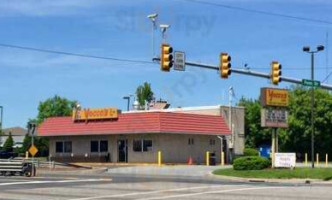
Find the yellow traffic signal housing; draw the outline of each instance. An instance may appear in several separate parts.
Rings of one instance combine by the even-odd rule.
[[[219,69],[221,78],[226,78],[224,79],[228,78],[228,77],[231,73],[231,65],[230,60],[231,62],[231,57],[226,53],[221,53],[220,56],[220,64]]]
[[[161,47],[161,70],[165,72],[169,72],[171,67],[173,66],[173,54],[172,56],[173,48],[168,44],[162,44]]]
[[[281,68],[282,70],[282,65],[278,62],[277,61],[273,61],[271,64],[271,80],[274,85],[278,85],[279,82],[281,82],[281,78],[280,76],[282,75]]]

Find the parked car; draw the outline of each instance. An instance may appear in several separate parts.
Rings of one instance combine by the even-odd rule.
[[[3,159],[14,158],[18,156],[18,153],[5,151],[0,151],[0,159]]]

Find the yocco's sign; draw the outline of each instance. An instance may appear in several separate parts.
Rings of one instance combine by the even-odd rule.
[[[267,88],[261,88],[261,103],[263,107],[273,106],[278,107],[287,107],[289,104],[289,95],[288,90],[283,89]]]
[[[107,108],[100,108],[90,109],[74,110],[73,113],[73,119],[74,121],[79,120],[90,120],[105,119],[109,119],[118,118],[118,112],[117,108],[109,107]]]
[[[295,167],[296,163],[296,154],[294,153],[275,153],[275,167],[286,168],[290,168]]]

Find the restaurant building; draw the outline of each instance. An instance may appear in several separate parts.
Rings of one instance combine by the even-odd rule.
[[[242,154],[244,146],[244,109],[241,107],[233,107],[231,108],[219,106],[194,107],[140,111],[136,111],[122,112],[114,108],[92,109],[85,109],[74,111],[72,117],[54,117],[46,119],[38,128],[38,132],[39,136],[50,137],[49,145],[50,159],[62,162],[109,162],[148,163],[156,163],[158,151],[162,152],[162,163],[186,163],[190,160],[195,164],[200,164],[205,162],[205,156],[207,151],[215,154],[217,163],[221,161],[221,149],[226,153],[225,160],[227,161],[230,156],[236,154]],[[232,110],[232,118],[228,117],[229,110]],[[232,121],[232,126],[228,125],[230,118]]]

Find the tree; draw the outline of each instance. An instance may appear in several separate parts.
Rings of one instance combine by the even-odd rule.
[[[14,141],[12,137],[11,131],[10,133],[9,131],[9,135],[5,142],[3,146],[3,149],[6,151],[12,152],[13,151]]]
[[[28,134],[26,134],[23,141],[22,148],[21,146],[21,151],[19,152],[24,153],[30,148],[31,144],[31,136]]]
[[[36,118],[34,119],[30,119],[29,122],[32,122],[37,124],[38,125],[42,123],[46,118],[53,117],[70,116],[72,113],[73,108],[77,105],[77,101],[74,101],[63,98],[57,95],[54,96],[54,97],[46,99],[45,101],[39,103],[38,110],[38,114]],[[42,137],[34,137],[34,145],[39,149],[38,154],[41,156],[47,156],[48,154],[49,146],[49,142],[48,138]],[[25,152],[31,145],[31,137],[27,135],[24,140],[25,140],[25,145],[22,147],[21,152]]]
[[[136,96],[140,106],[143,107],[144,107],[145,103],[145,101],[150,102],[153,98],[154,93],[152,92],[151,85],[149,83],[145,82],[144,81],[143,85],[138,86],[138,88],[136,90]]]
[[[299,87],[294,87],[290,92],[289,119],[289,128],[284,130],[280,130],[281,144],[281,148],[284,150],[301,153],[310,153],[311,149],[311,95],[310,90]],[[331,148],[332,144],[332,95],[326,91],[317,89],[314,93],[315,93],[314,115],[315,117],[314,126],[315,124],[315,151],[322,155],[326,153],[332,154],[332,150]]]
[[[256,148],[263,144],[268,144],[270,143],[271,135],[269,129],[263,128],[261,126],[261,106],[259,101],[257,100],[250,99],[246,99],[243,97],[239,100],[238,105],[241,106],[245,107],[245,129],[246,147]]]
[[[40,102],[38,108],[38,113],[37,117],[34,121],[38,124],[39,124],[49,117],[62,116],[70,116],[72,113],[73,108],[77,105],[77,101],[72,101],[65,98],[63,98],[57,95],[53,96],[55,97],[49,98],[43,102]]]
[[[311,149],[311,111],[310,107],[311,103],[311,99],[310,90],[300,87],[293,87],[289,90],[290,100],[288,110],[289,114],[288,119],[289,128],[285,129],[278,129],[279,137],[279,142],[281,151],[303,153],[310,153]],[[315,151],[321,155],[327,153],[332,154],[332,95],[326,91],[317,89],[315,92],[315,103],[314,107],[315,113]],[[256,100],[241,98],[238,105],[245,107],[245,123],[246,145],[248,147],[257,147],[263,144],[271,144],[271,130],[267,128],[262,128],[260,125],[260,108],[261,110],[260,102]]]

